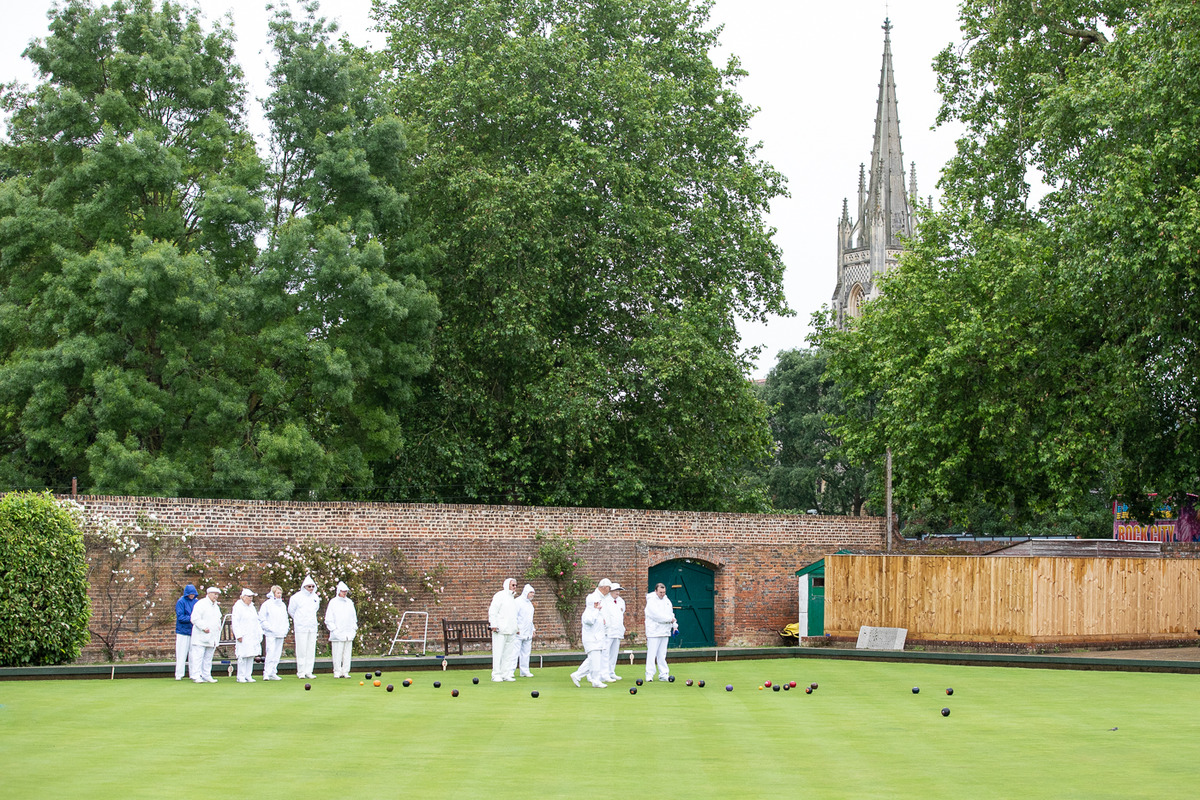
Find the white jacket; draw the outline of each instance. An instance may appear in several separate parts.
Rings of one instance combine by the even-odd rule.
[[[588,652],[607,648],[607,639],[605,631],[604,617],[600,609],[589,606],[584,611],[581,617],[581,637],[584,650]]]
[[[264,634],[274,638],[283,638],[287,635],[290,625],[288,610],[282,599],[278,599],[271,596],[262,603],[258,612],[258,618]]]
[[[193,608],[190,619],[193,625],[192,644],[207,647],[215,647],[219,644],[223,618],[220,608],[216,603],[211,601],[206,596],[197,601]]]
[[[488,615],[490,627],[496,628],[501,635],[511,635],[516,634],[518,629],[516,601],[511,591],[505,588],[495,594],[490,605]]]
[[[257,615],[252,605],[237,600],[234,604],[232,615],[232,628],[235,641],[235,654],[237,658],[245,658],[262,654],[262,646],[263,632]]]
[[[656,592],[652,592],[647,595],[645,610],[645,625],[647,638],[670,636],[673,629],[678,629],[673,611],[673,606],[670,598],[666,596],[659,598]]]
[[[617,597],[610,593],[602,603],[606,626],[606,636],[610,639],[623,639],[625,635],[624,617],[626,608],[625,602],[622,597]]]
[[[517,634],[518,639],[527,640],[532,639],[536,628],[533,623],[534,607],[529,596],[535,589],[527,583],[520,597],[516,600],[518,629]]]
[[[310,592],[303,588],[291,596],[288,606],[288,612],[294,621],[294,627],[297,632],[318,632],[318,620],[317,616],[320,603],[320,598],[315,589]]]
[[[354,603],[347,597],[336,596],[328,602],[324,623],[329,631],[329,641],[350,641],[354,639],[357,629],[357,617]]]

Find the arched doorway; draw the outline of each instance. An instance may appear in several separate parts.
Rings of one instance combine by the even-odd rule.
[[[667,588],[667,597],[671,599],[679,626],[679,635],[670,638],[668,648],[715,646],[714,625],[714,608],[715,586],[713,569],[698,561],[690,559],[675,559],[656,565],[649,570],[648,591],[653,591],[657,583],[663,583]]]

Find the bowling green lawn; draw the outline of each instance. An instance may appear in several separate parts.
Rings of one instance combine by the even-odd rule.
[[[0,796],[7,798],[408,798],[876,798],[1192,798],[1200,789],[1200,688],[1197,676],[795,659],[675,664],[676,683],[655,683],[628,694],[642,666],[620,668],[626,679],[602,690],[571,685],[568,668],[545,669],[514,683],[492,684],[485,669],[383,673],[384,688],[318,674],[309,692],[292,674],[277,682],[242,685],[227,677],[209,686],[165,679],[18,681],[0,682]],[[800,688],[783,692],[757,689],[765,680],[797,682]],[[684,685],[688,678],[706,681],[706,687]],[[809,696],[801,688],[814,681],[819,687]]]

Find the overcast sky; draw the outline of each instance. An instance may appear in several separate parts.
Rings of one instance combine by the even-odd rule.
[[[935,185],[942,167],[954,151],[955,130],[931,130],[940,102],[930,62],[944,46],[960,41],[955,0],[844,0],[832,3],[811,3],[798,0],[716,0],[712,22],[723,25],[722,48],[713,57],[723,63],[730,53],[738,56],[749,75],[740,84],[741,95],[760,110],[752,126],[751,139],[762,142],[761,156],[788,177],[791,197],[776,200],[769,218],[786,263],[785,290],[795,317],[771,320],[768,325],[741,325],[744,346],[764,348],[752,376],[765,377],[781,350],[804,346],[811,314],[829,302],[836,282],[836,226],[844,198],[856,195],[859,164],[868,161],[872,141],[882,53],[884,17],[893,20],[892,48],[905,162],[916,162],[920,195],[938,194]],[[265,96],[266,20],[265,3],[201,0],[200,5],[211,20],[232,13],[240,62],[256,96]],[[32,81],[32,72],[20,55],[31,39],[44,37],[51,0],[28,0],[10,3],[0,30],[0,81]],[[383,38],[369,32],[370,0],[345,0],[323,3],[323,14],[338,20],[354,41],[381,43]]]

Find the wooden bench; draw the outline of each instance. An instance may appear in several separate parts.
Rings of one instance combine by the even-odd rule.
[[[451,646],[457,646],[457,653],[462,656],[464,644],[481,643],[492,643],[492,636],[489,621],[485,620],[452,620],[442,619],[443,628],[444,650],[445,655],[449,655]]]

